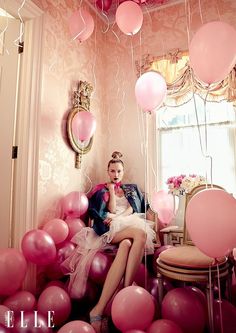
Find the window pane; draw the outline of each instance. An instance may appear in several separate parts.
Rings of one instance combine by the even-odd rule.
[[[203,99],[195,94],[194,98],[193,98],[187,103],[178,107],[165,107],[158,111],[158,115],[157,124],[158,128],[165,128],[179,126],[184,126],[201,124],[205,124],[205,112],[207,117],[207,124],[216,123],[235,120],[235,115],[233,105],[232,103],[226,101],[218,102],[207,102],[205,108]],[[196,114],[197,113],[198,120],[197,122]]]
[[[196,125],[195,108],[193,102],[178,107],[165,109],[158,116],[158,140],[160,152],[159,159],[160,171],[159,175],[162,188],[167,189],[166,180],[172,176],[177,176],[181,174],[196,174],[206,176],[211,183],[211,171],[212,173],[212,179],[213,183],[223,186],[228,192],[236,194],[235,159],[235,113],[232,104],[227,102],[215,103],[207,103],[208,122],[207,129],[207,139],[205,135],[206,126],[199,126],[200,134]],[[202,103],[201,107],[198,106],[198,114],[200,109],[201,118],[204,124],[204,104],[199,97],[200,104]],[[212,168],[211,170],[210,158],[206,159],[203,155],[210,155],[212,158]],[[207,152],[206,149],[206,142],[207,144]]]

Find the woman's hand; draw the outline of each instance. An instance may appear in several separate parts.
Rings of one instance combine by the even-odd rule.
[[[104,220],[103,219],[103,223],[108,226],[110,226],[110,224],[112,220],[112,218],[108,217]]]
[[[115,184],[113,183],[107,183],[106,186],[110,193],[112,192],[112,194],[115,190]]]

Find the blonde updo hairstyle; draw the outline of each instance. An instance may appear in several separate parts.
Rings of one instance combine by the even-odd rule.
[[[108,163],[108,170],[110,166],[110,165],[116,163],[121,163],[124,168],[124,164],[122,160],[121,159],[122,155],[123,156],[120,152],[116,151],[115,150],[112,154],[112,158]]]

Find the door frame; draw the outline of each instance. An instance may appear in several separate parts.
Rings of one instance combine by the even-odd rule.
[[[38,174],[39,138],[39,120],[40,112],[42,72],[42,48],[43,26],[43,11],[30,0],[28,0],[20,10],[20,14],[24,22],[24,51],[21,57],[18,92],[16,134],[15,143],[18,147],[18,157],[14,164],[14,175],[13,200],[12,204],[13,210],[11,230],[11,247],[21,249],[21,239],[27,231],[36,228],[37,224]],[[28,272],[24,283],[28,290],[35,290],[36,286],[36,270],[35,265],[29,264]],[[19,9],[23,0],[12,0],[8,2],[6,10],[12,15],[17,18]]]

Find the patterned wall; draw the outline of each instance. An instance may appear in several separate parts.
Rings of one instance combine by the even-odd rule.
[[[199,10],[199,1],[191,0],[178,5],[154,12],[145,14],[141,33],[132,37],[124,35],[116,26],[109,26],[92,12],[95,22],[95,30],[92,36],[86,41],[80,44],[76,41],[72,41],[68,29],[68,22],[70,15],[79,7],[79,2],[75,0],[33,0],[44,12],[43,64],[42,75],[42,100],[40,142],[40,166],[38,178],[38,220],[40,224],[60,214],[60,199],[69,192],[76,190],[87,191],[92,184],[106,180],[106,166],[113,150],[122,151],[126,168],[125,181],[138,183],[142,189],[147,190],[147,182],[150,182],[149,191],[155,187],[155,167],[153,131],[155,116],[145,115],[137,107],[134,94],[134,87],[137,77],[135,60],[140,60],[144,54],[161,55],[172,49],[178,48],[184,50],[188,48],[188,41],[200,25],[209,21],[221,19],[235,26],[236,1],[232,0],[201,0],[201,10]],[[76,86],[78,80],[87,80],[94,86],[94,91],[91,101],[91,110],[97,121],[97,128],[92,149],[83,159],[82,170],[74,169],[74,154],[68,145],[65,128],[67,115],[71,107],[71,95]]]

